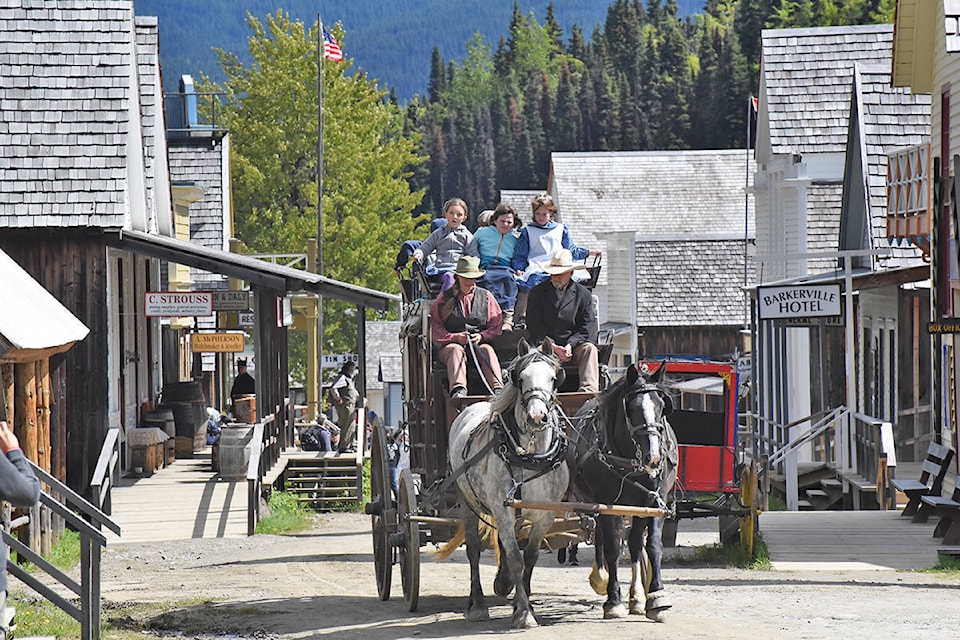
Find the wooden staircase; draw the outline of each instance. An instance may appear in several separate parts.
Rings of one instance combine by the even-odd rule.
[[[331,511],[352,509],[354,505],[363,501],[363,457],[354,453],[342,454],[334,452],[296,452],[284,455],[287,459],[284,474],[284,483],[286,491],[296,496],[300,503],[318,511]]]
[[[846,477],[849,487],[848,493],[844,493],[842,480],[837,472],[832,466],[822,463],[801,463],[798,473],[799,510],[812,511],[874,509],[878,508],[876,483],[859,476],[850,476]],[[776,475],[773,479],[773,489],[781,495],[785,495],[785,478]]]

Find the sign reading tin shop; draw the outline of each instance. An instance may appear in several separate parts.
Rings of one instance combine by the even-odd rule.
[[[758,288],[759,316],[762,320],[783,318],[788,319],[814,317],[841,316],[841,298],[840,285],[835,283],[820,285],[800,285]]]
[[[167,292],[146,292],[144,308],[146,317],[213,316],[213,292],[188,291],[182,292],[165,291]]]

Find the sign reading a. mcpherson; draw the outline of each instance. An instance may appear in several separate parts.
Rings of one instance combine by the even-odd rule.
[[[191,350],[196,353],[202,352],[231,353],[242,352],[244,349],[244,334],[240,332],[223,332],[219,333],[195,333],[191,335]]]
[[[795,318],[837,316],[841,315],[841,300],[840,285],[835,283],[822,285],[800,285],[758,288],[759,316],[762,320],[782,318]]]
[[[213,294],[209,292],[194,291],[178,292],[165,291],[167,292],[146,292],[144,308],[146,317],[209,316],[213,315]]]

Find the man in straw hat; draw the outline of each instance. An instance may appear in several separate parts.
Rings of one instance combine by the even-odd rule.
[[[530,291],[527,314],[527,327],[531,342],[536,344],[548,336],[555,342],[555,351],[562,363],[575,359],[579,369],[580,392],[599,393],[598,347],[591,341],[590,328],[596,323],[591,291],[573,279],[573,271],[587,267],[575,262],[570,250],[563,249],[554,254],[544,271],[550,275],[550,279],[536,286]]]
[[[467,395],[467,345],[473,343],[483,377],[494,392],[502,387],[501,369],[495,352],[489,342],[502,333],[502,311],[493,295],[483,288],[476,286],[476,279],[482,277],[486,272],[479,267],[479,258],[472,256],[464,256],[458,259],[454,272],[455,284],[440,294],[431,307],[430,320],[432,338],[439,348],[439,358],[446,368],[451,398],[457,398]]]

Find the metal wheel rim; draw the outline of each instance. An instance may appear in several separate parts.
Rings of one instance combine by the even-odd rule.
[[[372,516],[374,565],[378,594],[381,600],[386,601],[390,596],[392,577],[393,552],[388,538],[395,527],[392,515],[396,513],[393,508],[389,477],[389,464],[386,447],[386,438],[385,427],[377,426],[372,432],[370,477],[371,489],[371,502],[379,501],[382,506],[381,514]]]
[[[403,469],[399,478],[398,515],[399,526],[404,528],[406,544],[398,548],[404,598],[411,612],[416,611],[418,605],[419,591],[420,561],[420,546],[419,523],[405,518],[417,511],[417,502],[412,474],[409,469]]]

